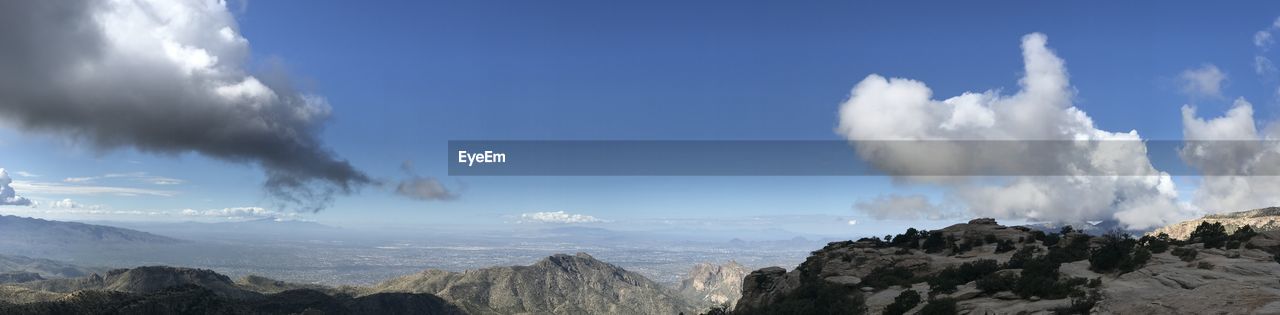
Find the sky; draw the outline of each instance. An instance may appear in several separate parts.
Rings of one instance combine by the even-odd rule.
[[[890,134],[846,132],[881,122],[925,119],[879,115],[899,106],[892,98],[863,104],[854,88],[873,75],[914,80],[929,87],[924,99],[942,101],[969,91],[1014,97],[1022,90],[1028,34],[1040,34],[1069,77],[1063,105],[1087,114],[1091,122],[1078,128],[1164,140],[1224,136],[1215,120],[1246,99],[1251,110],[1248,139],[1265,138],[1267,124],[1280,114],[1280,76],[1263,61],[1278,57],[1268,37],[1280,12],[1280,3],[1238,2],[1203,5],[1145,2],[1030,3],[1026,2],[800,3],[724,1],[555,2],[317,1],[195,2],[191,7],[139,11],[200,22],[171,28],[142,14],[119,14],[109,28],[154,30],[155,38],[108,34],[102,58],[70,59],[101,63],[98,71],[51,78],[13,75],[0,81],[1,92],[51,80],[61,89],[84,91],[85,98],[46,100],[36,96],[0,99],[0,151],[0,168],[6,169],[16,194],[37,204],[0,206],[0,213],[84,220],[229,220],[270,217],[311,220],[340,226],[459,227],[498,228],[571,224],[627,229],[662,229],[704,226],[777,227],[833,235],[883,234],[910,225],[933,226],[978,214],[1020,220],[1142,214],[1103,197],[1097,207],[1055,216],[1029,207],[1057,204],[974,199],[982,184],[913,183],[890,177],[449,177],[442,155],[448,140],[845,140]],[[173,81],[111,74],[153,68],[144,48],[147,40],[175,41],[177,52],[206,51],[214,61],[179,63],[181,88],[221,84],[255,106],[213,121],[193,118],[224,113],[176,110],[198,94],[160,98],[149,106],[148,89],[128,84]],[[1206,195],[1241,183],[1204,184],[1199,177],[1174,176],[1173,198],[1153,184],[1119,182],[1113,190],[1075,192],[1159,198],[1168,220],[1252,203]],[[22,39],[65,36],[18,29],[5,37],[20,39],[0,69],[23,69]],[[332,202],[292,207],[285,199],[314,193],[290,180],[328,186]],[[1025,131],[997,117],[997,126],[964,134],[981,137]],[[233,136],[151,137],[213,127]],[[94,108],[117,109],[122,123],[107,123]],[[258,115],[271,126],[260,133],[239,134],[259,126],[247,122]],[[256,86],[268,87],[277,100],[257,102]],[[223,25],[234,33],[223,43],[199,34],[221,34]],[[1207,122],[1201,133],[1187,132],[1197,117]],[[1024,187],[1041,188],[1060,184],[1031,179]],[[29,50],[69,51],[71,46],[34,47]],[[922,131],[933,137],[955,136],[935,128]],[[98,94],[120,102],[93,103]],[[68,114],[51,119],[43,108]],[[96,90],[131,91],[128,97]],[[842,112],[869,110],[851,119]]]

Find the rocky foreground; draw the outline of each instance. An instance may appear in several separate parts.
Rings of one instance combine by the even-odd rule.
[[[1275,258],[1280,249],[1280,232],[1255,233],[1250,229],[1240,229],[1228,234],[1221,225],[1204,224],[1187,233],[1187,240],[1151,236],[1135,239],[1123,235],[1093,236],[1067,229],[1059,233],[1047,233],[1022,227],[1004,227],[989,219],[980,219],[934,231],[910,231],[887,240],[875,239],[829,243],[791,272],[777,267],[755,270],[744,279],[742,296],[733,312],[739,314],[1044,314],[1209,314],[1280,313],[1280,265]]]

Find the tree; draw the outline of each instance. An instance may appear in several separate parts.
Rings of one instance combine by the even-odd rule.
[[[887,305],[883,314],[888,315],[900,315],[905,314],[920,303],[922,300],[921,295],[916,290],[906,290],[901,293],[895,298],[893,303]]]
[[[940,299],[936,299],[932,300],[921,309],[918,314],[923,315],[951,315],[958,314],[958,309],[956,304],[956,300],[949,298],[944,298]]]
[[[943,233],[939,231],[934,231],[929,233],[922,245],[922,249],[927,253],[936,253],[941,251],[947,248],[947,243],[943,236]]]
[[[1225,227],[1220,223],[1214,222],[1215,223],[1203,222],[1191,233],[1189,239],[1193,242],[1203,243],[1205,248],[1219,248],[1223,246],[1227,240],[1228,236],[1225,231]]]

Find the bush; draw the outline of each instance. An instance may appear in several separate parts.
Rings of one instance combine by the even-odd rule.
[[[909,286],[914,278],[913,272],[906,268],[895,266],[884,266],[873,269],[863,280],[861,284],[878,289],[883,289],[893,285]]]
[[[918,314],[921,315],[953,315],[958,313],[958,309],[956,304],[956,300],[949,298],[944,298],[940,299],[936,299],[932,300],[921,309]]]
[[[1040,249],[1033,245],[1026,245],[1013,254],[1010,259],[1006,264],[1006,268],[1011,269],[1021,269],[1027,261],[1034,259],[1034,254]]]
[[[967,262],[962,264],[957,267],[948,267],[927,280],[931,288],[930,292],[951,293],[955,291],[957,286],[982,278],[1000,269],[999,264],[994,260],[976,260],[978,261]]]
[[[1245,225],[1234,232],[1230,237],[1230,239],[1236,240],[1242,243],[1246,243],[1252,238],[1258,234],[1251,226]]]
[[[1202,222],[1190,235],[1189,240],[1194,243],[1203,243],[1205,248],[1219,248],[1223,246],[1227,240],[1228,236],[1225,231],[1225,227],[1221,224],[1216,222],[1212,223],[1206,222]]]
[[[1138,244],[1147,249],[1152,253],[1158,254],[1167,251],[1171,243],[1169,235],[1165,233],[1161,233],[1155,237],[1149,236],[1144,236],[1138,240]]]
[[[914,228],[908,228],[904,234],[900,234],[893,237],[890,241],[890,246],[905,248],[917,248],[917,243],[920,238],[920,232]]]
[[[1043,236],[1042,240],[1044,245],[1048,247],[1051,247],[1057,245],[1060,241],[1060,236],[1056,234],[1050,234]]]
[[[799,287],[772,303],[758,309],[737,309],[733,313],[737,315],[776,314],[798,315],[803,314],[862,314],[866,312],[865,299],[861,292],[843,285],[835,284],[819,279],[814,279],[807,281],[803,281]]]
[[[1183,247],[1177,247],[1172,250],[1171,254],[1179,258],[1184,261],[1189,262],[1195,259],[1198,253],[1195,249],[1191,248]]]
[[[1013,289],[1018,279],[1017,275],[997,273],[993,273],[977,280],[975,283],[978,289],[988,294],[1004,291],[1009,291]]]
[[[1070,238],[1067,244],[1051,248],[1049,252],[1046,256],[1054,262],[1063,263],[1078,261],[1090,258],[1089,243],[1090,236],[1083,234],[1073,234]]]
[[[883,314],[888,315],[900,315],[905,314],[913,308],[917,306],[922,300],[921,295],[916,290],[906,290],[901,293],[895,298],[893,303],[887,305]]]
[[[1003,240],[1005,241],[998,242],[994,253],[1002,253],[1010,251],[1016,249],[1015,244],[1012,240]]]
[[[1064,298],[1075,292],[1080,292],[1074,287],[1086,284],[1089,280],[1082,278],[1059,279],[1059,273],[1058,268],[1061,264],[1044,257],[1027,261],[1024,266],[1021,275],[1015,283],[1013,292],[1024,298],[1035,296],[1047,299],[1059,299]]]
[[[998,238],[993,234],[988,234],[984,236],[983,241],[987,244],[994,244],[999,242]]]
[[[1119,269],[1123,273],[1131,272],[1143,266],[1150,258],[1150,252],[1144,248],[1136,246],[1137,242],[1127,234],[1117,233],[1111,233],[1102,237],[1101,246],[1093,249],[1089,258],[1090,269],[1096,272],[1105,273]]]
[[[930,232],[921,246],[921,249],[925,250],[926,253],[935,253],[940,252],[946,248],[946,241],[943,237],[942,232],[938,231],[933,231],[935,232]]]
[[[1206,261],[1202,261],[1197,264],[1197,268],[1202,269],[1208,270],[1212,270],[1215,266],[1211,263]]]
[[[1100,300],[1100,294],[1096,292],[1086,293],[1081,292],[1078,296],[1073,296],[1071,302],[1070,306],[1055,309],[1051,310],[1053,314],[1090,314],[1090,312],[1093,308]]]

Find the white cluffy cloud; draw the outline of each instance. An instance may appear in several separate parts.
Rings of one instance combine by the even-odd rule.
[[[182,216],[195,217],[204,217],[228,219],[274,218],[294,217],[299,215],[295,212],[283,212],[271,210],[260,207],[232,207],[228,208],[200,210],[192,209],[185,209],[179,212]]]
[[[97,176],[77,177],[72,177],[66,178],[62,181],[69,183],[90,183],[105,179],[124,179],[148,183],[156,185],[176,185],[185,182],[184,180],[160,176],[151,175],[145,172],[133,172],[131,173],[111,173]]]
[[[1028,150],[1012,145],[1004,153],[944,142],[928,148],[926,152],[880,140],[1123,140],[1134,142],[1142,139],[1136,131],[1112,132],[1098,129],[1087,114],[1073,105],[1075,90],[1070,84],[1064,61],[1046,46],[1047,36],[1034,32],[1021,38],[1025,74],[1019,81],[1020,90],[1011,95],[1003,95],[998,91],[970,92],[940,100],[933,99],[932,91],[924,82],[872,74],[853,87],[849,97],[840,107],[838,133],[850,140],[861,158],[892,175],[900,182],[937,185],[943,187],[948,199],[961,203],[971,215],[979,216],[1047,221],[1118,220],[1127,227],[1137,229],[1163,225],[1192,215],[1188,207],[1177,202],[1177,192],[1169,175],[1154,168],[1147,157],[1145,145],[1103,146],[1090,142],[1075,146],[1060,146],[1053,150]],[[1068,176],[1016,176],[992,178],[929,178],[910,175],[948,173],[979,174],[991,170],[1009,169],[1008,156],[1021,156],[1026,160],[1044,163],[1041,167]],[[1129,176],[1096,176],[1099,174],[1124,174]]]
[[[1262,131],[1256,129],[1258,125],[1253,116],[1252,104],[1241,97],[1235,101],[1232,108],[1222,116],[1209,119],[1197,117],[1195,107],[1183,106],[1182,111],[1184,129],[1183,134],[1188,143],[1180,153],[1182,159],[1190,165],[1211,176],[1202,176],[1202,181],[1195,193],[1195,204],[1210,213],[1238,211],[1280,205],[1280,176],[1274,176],[1280,173],[1280,148],[1275,141],[1280,140],[1280,126],[1271,121]]]
[[[27,206],[32,205],[32,201],[26,198],[17,195],[15,190],[11,185],[13,181],[4,168],[0,168],[0,206],[9,205]]]
[[[1280,30],[1280,18],[1277,18],[1267,27],[1256,32],[1253,38],[1253,43],[1256,49],[1254,60],[1254,65],[1256,73],[1260,74],[1267,74],[1275,71],[1276,67],[1269,57],[1265,55],[1275,43],[1274,31]]]
[[[1207,64],[1197,68],[1186,70],[1179,76],[1183,83],[1183,91],[1188,94],[1201,96],[1220,97],[1223,82],[1227,80],[1227,75],[1216,66],[1211,64]]]
[[[607,221],[589,215],[577,214],[571,214],[564,211],[553,211],[549,212],[539,212],[525,213],[521,214],[518,223],[551,223],[564,224],[587,223],[601,223]]]

